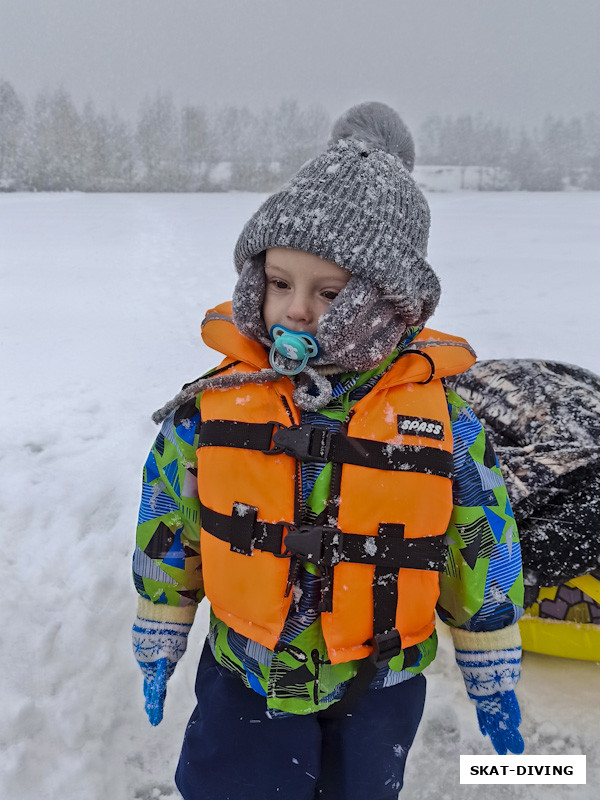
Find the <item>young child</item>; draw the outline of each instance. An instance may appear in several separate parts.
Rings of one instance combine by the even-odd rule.
[[[161,722],[167,682],[184,650],[197,605],[205,595],[211,603],[210,631],[200,662],[196,685],[197,703],[186,732],[175,781],[185,800],[366,800],[392,800],[401,789],[406,758],[422,715],[425,692],[423,671],[436,654],[435,610],[450,627],[469,696],[475,703],[480,726],[499,754],[523,752],[515,690],[520,671],[520,642],[517,621],[522,612],[522,571],[516,527],[498,464],[480,424],[460,397],[444,387],[443,377],[458,374],[473,364],[476,356],[465,340],[423,327],[439,300],[440,283],[426,260],[429,206],[413,178],[414,148],[410,134],[393,109],[376,102],[350,108],[334,126],[328,150],[303,166],[281,190],[267,199],[245,226],[234,249],[238,280],[232,300],[208,312],[203,323],[203,341],[225,357],[217,368],[185,389],[153,417],[163,425],[146,463],[133,571],[140,604],[133,630],[134,651],[143,672],[146,710],[153,726]]]

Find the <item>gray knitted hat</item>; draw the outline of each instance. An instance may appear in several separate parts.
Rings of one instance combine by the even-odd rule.
[[[326,151],[303,166],[282,189],[269,197],[245,225],[235,247],[234,262],[240,277],[233,294],[234,321],[242,333],[266,344],[270,341],[261,316],[264,293],[264,251],[273,247],[286,247],[306,251],[335,263],[353,273],[351,279],[318,322],[317,337],[323,354],[310,363],[331,363],[350,369],[368,369],[380,363],[393,349],[408,326],[423,324],[436,308],[440,293],[439,281],[426,260],[430,216],[427,201],[411,175],[414,159],[414,145],[410,133],[395,111],[381,103],[365,103],[349,109],[334,125],[330,142]]]

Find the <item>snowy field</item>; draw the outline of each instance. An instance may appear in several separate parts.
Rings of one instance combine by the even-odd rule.
[[[130,650],[129,633],[136,602],[129,575],[142,466],[155,432],[150,413],[216,361],[199,339],[204,309],[229,297],[234,281],[231,253],[240,228],[262,198],[251,194],[192,195],[15,195],[0,195],[1,374],[2,448],[0,463],[4,615],[0,630],[0,750],[0,799],[9,800],[176,800],[172,778],[186,721],[193,706],[194,672],[205,632],[206,609],[201,610],[186,654],[169,686],[164,722],[152,730],[143,712],[142,679]],[[444,295],[431,325],[467,337],[481,357],[543,357],[576,363],[600,373],[600,193],[486,194],[456,193],[430,195],[433,225],[429,259],[442,278]],[[526,654],[519,694],[524,717],[522,729],[528,754],[587,753],[588,786],[479,787],[458,785],[459,753],[492,754],[491,745],[480,736],[444,631],[439,656],[428,672],[428,700],[424,717],[408,766],[403,797],[420,800],[527,798],[597,798],[600,787],[599,665]]]

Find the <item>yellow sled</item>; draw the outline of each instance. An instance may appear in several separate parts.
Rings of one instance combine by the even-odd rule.
[[[591,575],[584,575],[559,586],[540,589],[537,599],[525,612],[519,623],[523,650],[550,655],[600,662],[600,623],[591,621],[593,615],[596,620],[600,611],[600,581]],[[548,612],[558,614],[550,617]]]

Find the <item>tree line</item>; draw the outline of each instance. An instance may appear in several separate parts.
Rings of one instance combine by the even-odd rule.
[[[132,191],[171,192],[240,190],[271,191],[325,146],[332,125],[328,113],[318,105],[302,107],[294,100],[284,100],[275,107],[255,111],[233,105],[213,110],[200,106],[177,107],[171,95],[159,94],[142,102],[135,122],[123,119],[117,112],[101,113],[90,101],[79,110],[66,89],[43,90],[28,107],[8,82],[0,79],[0,191]],[[600,189],[600,118],[591,114],[582,119],[563,120],[549,117],[535,131],[515,130],[479,116],[429,117],[418,130],[418,163],[458,167],[477,166],[482,168],[482,189],[558,190],[567,188]]]
[[[466,115],[451,117],[432,116],[423,123],[420,129],[419,161],[424,164],[462,167],[475,166],[482,168],[482,188],[500,190],[504,189],[554,191],[566,189],[600,190],[600,115],[589,113],[585,117],[566,120],[549,115],[543,120],[542,124],[529,131],[524,128],[516,131],[508,126],[493,122],[480,115]]]
[[[107,114],[98,111],[90,101],[79,111],[66,89],[43,90],[28,109],[8,82],[0,80],[0,190],[51,191],[144,191],[155,192],[216,191],[234,189],[267,191],[277,186],[307,160],[319,152],[328,138],[330,118],[320,106],[301,108],[296,101],[283,101],[275,108],[254,112],[231,105],[211,112],[200,106],[177,108],[170,94],[159,94],[143,102],[134,123],[126,121],[115,112]]]

